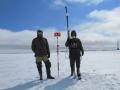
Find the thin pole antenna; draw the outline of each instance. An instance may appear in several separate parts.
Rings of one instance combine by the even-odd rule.
[[[67,29],[68,39],[70,37],[69,34],[69,25],[68,14],[68,10],[66,5],[65,7],[65,14],[66,12],[65,16],[66,14],[66,19]]]

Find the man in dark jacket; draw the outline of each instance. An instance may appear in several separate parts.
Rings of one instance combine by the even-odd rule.
[[[79,38],[76,38],[76,31],[73,30],[71,33],[71,38],[72,39],[68,38],[65,44],[66,47],[69,47],[69,55],[70,63],[71,71],[71,75],[72,77],[75,72],[75,61],[76,63],[77,73],[78,79],[81,79],[81,76],[79,68],[80,68],[80,56],[83,56],[84,55],[84,51],[82,45],[82,44]]]
[[[48,79],[53,79],[55,78],[51,76],[51,70],[50,72],[51,63],[48,58],[50,58],[50,54],[49,47],[47,39],[43,37],[43,32],[40,30],[38,30],[37,33],[37,37],[32,40],[32,46],[31,47],[33,52],[35,53],[36,61],[37,68],[40,76],[40,80],[43,80],[42,73],[42,61],[45,63],[47,76]]]

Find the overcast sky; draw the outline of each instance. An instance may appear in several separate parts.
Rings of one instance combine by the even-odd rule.
[[[44,36],[48,38],[50,45],[52,45],[56,43],[56,38],[53,37],[53,32],[58,31],[62,33],[62,35],[60,39],[60,44],[64,44],[65,41],[67,37],[65,36],[67,35],[66,30],[66,23],[64,6],[67,5],[68,7],[69,16],[69,20],[70,30],[75,29],[77,32],[78,37],[83,41],[90,41],[94,42],[101,41],[113,41],[120,40],[120,0],[0,0],[0,46],[3,45],[8,45],[6,46],[13,45],[22,45],[22,46],[31,44],[31,40],[36,36],[36,30],[38,29],[42,29],[44,33]]]

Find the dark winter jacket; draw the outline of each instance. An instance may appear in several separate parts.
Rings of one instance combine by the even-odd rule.
[[[78,57],[82,55],[83,57],[84,53],[84,52],[81,41],[79,41],[81,40],[77,38],[73,38],[71,39],[67,39],[67,40],[65,44],[66,47],[69,47],[69,56],[72,57],[78,56]]]
[[[31,45],[32,51],[35,53],[35,57],[44,56],[44,55],[48,55],[48,59],[50,56],[50,54],[48,42],[46,38],[39,38],[37,37],[33,39],[32,42],[32,47]]]

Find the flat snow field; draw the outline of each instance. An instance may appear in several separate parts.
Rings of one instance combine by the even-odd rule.
[[[51,53],[51,57],[50,60],[52,64],[51,71],[52,75],[56,77],[55,78],[54,80],[47,80],[46,77],[46,72],[44,62],[43,65],[43,81],[40,81],[35,62],[34,54],[32,53],[28,53],[0,54],[0,90],[120,90],[120,51],[86,51],[84,56],[82,57],[81,64],[81,71],[82,79],[80,80],[75,79],[71,77],[70,76],[70,71],[69,62],[68,53],[61,52],[59,53],[60,73],[58,78],[57,60],[57,56],[55,52],[53,53]]]

